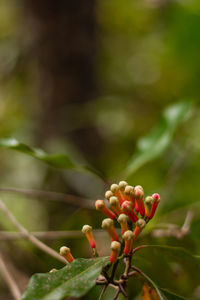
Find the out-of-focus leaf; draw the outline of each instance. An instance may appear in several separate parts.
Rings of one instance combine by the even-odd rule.
[[[154,289],[145,282],[143,285],[142,294],[143,292],[141,300],[158,300],[161,298],[158,295],[158,294],[155,289]],[[187,298],[183,297],[171,292],[171,291],[165,289],[159,288],[159,290],[164,294],[162,295],[166,296],[166,299],[171,300],[188,300]]]
[[[168,290],[158,287],[158,285],[147,275],[142,271],[138,269],[140,274],[144,279],[146,281],[143,286],[143,294],[141,300],[167,300],[165,299],[172,300],[188,300],[188,299],[178,295]]]
[[[95,284],[95,280],[101,272],[103,266],[105,266],[109,260],[108,256],[95,259],[77,259],[63,268],[56,272],[43,274],[37,274],[33,275],[29,282],[27,289],[21,299],[22,300],[28,300],[32,299],[37,300],[60,300],[66,297],[80,297],[86,294]]]
[[[148,162],[153,160],[160,156],[167,148],[170,144],[173,138],[174,133],[179,124],[188,116],[191,111],[192,107],[192,102],[188,101],[177,103],[170,106],[165,109],[163,113],[160,121],[156,127],[152,129],[152,131],[146,136],[139,139],[137,143],[136,150],[133,156],[129,162],[127,167],[125,170],[125,175],[128,177],[136,171],[141,167]]]
[[[14,138],[3,138],[1,139],[0,140],[0,147],[3,148],[14,150],[18,151],[31,156],[53,167],[63,169],[71,169],[79,171],[83,171],[87,172],[92,173],[101,177],[101,175],[95,170],[92,167],[83,165],[76,164],[69,156],[68,154],[47,154],[44,150],[37,148],[31,147],[25,144],[20,142]]]
[[[184,249],[179,247],[175,247],[159,245],[147,245],[143,246],[142,246],[135,249],[135,253],[140,253],[140,256],[141,254],[143,260],[145,260],[145,251],[148,251],[148,253],[151,253],[151,259],[155,261],[158,257],[160,255],[165,258],[165,259],[169,264],[172,262],[176,262],[176,263],[181,265],[190,278],[194,278],[194,269],[195,271],[195,281],[197,285],[200,281],[200,259],[196,256],[193,255]],[[165,296],[169,299],[187,299],[172,292],[159,287],[159,291]],[[142,272],[142,274],[153,287],[156,288],[157,286],[152,280],[152,279]],[[160,278],[159,278],[159,285],[163,287],[167,286],[166,280],[162,282]]]
[[[157,293],[155,289],[154,289],[145,282],[143,285],[142,291],[142,295],[141,300],[159,300],[160,298]]]
[[[144,272],[137,268],[134,269],[139,272],[139,273],[152,288],[153,286],[155,293],[156,291],[159,300],[165,300],[165,299],[162,293],[155,282],[147,275]],[[151,300],[151,298],[149,299]],[[152,300],[154,300],[153,298]],[[147,295],[148,297],[148,294]]]
[[[67,154],[64,154],[50,155],[41,149],[34,148],[20,142],[14,138],[2,138],[4,139],[0,139],[0,147],[15,150],[24,153],[49,164],[54,167],[59,168],[63,168],[72,169],[76,168],[76,165],[75,165]]]
[[[152,248],[151,253],[152,256],[158,254],[162,253],[162,255],[164,255],[166,259],[172,260],[173,259],[174,261],[182,263],[184,267],[190,266],[191,270],[195,268],[195,269],[199,275],[199,280],[200,278],[200,260],[198,256],[193,255],[184,249],[180,247],[174,247],[162,245],[145,245],[145,246],[140,248],[140,246],[136,252],[141,252],[146,250],[147,249]]]
[[[164,295],[165,295],[168,300],[189,300],[189,299],[176,294],[171,292],[171,291],[164,289],[160,288],[160,289]]]
[[[142,295],[141,300],[160,300],[160,298],[158,294],[155,289],[154,289],[149,285],[145,282],[143,285],[142,291]],[[171,291],[165,289],[159,288],[160,292],[162,292],[163,296],[166,296],[163,298],[170,300],[188,300],[187,298],[183,297],[171,292]]]

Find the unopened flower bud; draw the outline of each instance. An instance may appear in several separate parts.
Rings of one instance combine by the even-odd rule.
[[[102,222],[102,228],[106,230],[110,236],[113,242],[114,241],[118,241],[119,239],[119,238],[116,232],[114,227],[114,223],[112,219],[108,218],[106,220],[105,218]]]
[[[121,249],[121,244],[119,242],[115,241],[114,240],[111,244],[111,249],[110,262],[112,263],[116,262],[118,256],[119,256]]]
[[[111,191],[115,194],[119,189],[119,185],[115,184],[112,184],[110,188]]]
[[[121,227],[122,236],[128,229],[128,225],[127,224],[128,220],[128,216],[125,214],[120,214],[117,220]]]
[[[125,187],[129,184],[125,181],[120,181],[119,184],[119,189],[122,191],[124,191]]]
[[[134,230],[134,240],[136,239],[146,225],[146,223],[144,219],[140,219],[136,222],[136,226]]]
[[[103,213],[103,214],[112,219],[116,219],[116,217],[114,213],[106,206],[104,201],[102,200],[97,200],[95,203],[95,205],[96,209]]]
[[[141,185],[137,185],[136,184],[135,189],[142,189],[140,190],[144,191],[143,187]]]
[[[135,204],[135,208],[136,212],[139,212],[142,217],[145,215],[144,197],[144,192],[142,188],[143,187],[137,186],[135,188],[134,195],[136,203]]]
[[[158,193],[154,193],[152,196],[153,200],[154,200],[151,212],[149,218],[150,219],[152,219],[154,215],[158,205],[160,201],[160,195]]]
[[[123,235],[123,238],[125,242],[124,252],[125,254],[126,255],[130,254],[131,250],[132,252],[133,243],[134,233],[130,230],[126,231]]]
[[[120,215],[121,211],[121,210],[118,198],[114,196],[110,197],[110,204],[114,212],[118,215]]]
[[[125,188],[124,192],[126,200],[131,201],[133,205],[134,208],[135,204],[134,191],[134,187],[129,185],[128,184]]]
[[[70,248],[63,246],[60,248],[60,255],[64,257],[68,263],[72,263],[70,262],[74,261],[74,258],[71,253]]]
[[[121,207],[122,207],[123,212],[127,215],[132,222],[136,222],[138,219],[137,215],[134,213],[132,205],[132,202],[128,201],[124,201]]]
[[[110,198],[111,197],[115,195],[109,190],[107,192],[106,190],[105,197],[108,201]]]
[[[82,228],[82,233],[85,234],[86,238],[87,238],[90,244],[91,248],[94,248],[92,249],[96,248],[96,246],[92,231],[92,227],[88,225],[84,225]]]
[[[145,199],[145,207],[146,205],[145,213],[145,217],[146,215],[149,219],[150,213],[151,215],[152,208],[154,201],[154,200],[151,196],[147,196]]]
[[[153,198],[156,202],[160,202],[160,195],[158,193],[154,193],[152,196]]]
[[[120,190],[119,185],[115,184],[112,184],[110,188],[110,189],[114,195],[115,196],[118,198],[120,205],[124,202],[124,198]]]

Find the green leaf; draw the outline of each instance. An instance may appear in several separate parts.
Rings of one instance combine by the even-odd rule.
[[[160,299],[161,300],[165,300],[165,299],[162,293],[155,282],[147,275],[141,270],[136,267],[135,266],[135,270],[144,278],[147,283],[155,289]]]
[[[181,102],[174,104],[166,108],[163,113],[160,121],[156,127],[152,129],[152,130],[148,135],[143,137],[139,139],[136,146],[136,150],[134,154],[129,162],[125,171],[125,175],[128,177],[136,171],[145,164],[157,158],[165,151],[172,141],[174,133],[179,124],[182,123],[185,118],[190,114],[192,107],[192,102],[188,101],[184,101],[186,102]]]
[[[200,281],[200,261],[199,257],[193,255],[189,252],[184,249],[179,247],[175,247],[160,245],[144,245],[134,249],[134,253],[138,253],[141,257],[143,261],[151,262],[150,266],[154,265],[154,269],[152,271],[148,267],[145,272],[147,272],[152,276],[157,269],[156,264],[156,260],[158,265],[162,263],[159,258],[160,257],[166,261],[166,265],[162,265],[164,269],[164,273],[167,273],[167,269],[170,268],[170,263],[173,262],[182,266],[183,270],[186,272],[187,276],[194,283],[194,287],[198,285]],[[168,299],[187,299],[182,296],[177,295],[169,290],[162,288],[166,287],[166,279],[161,276],[158,278],[154,276],[159,282],[159,286],[163,287],[158,289],[162,294],[164,296]],[[158,288],[152,280],[145,273],[144,276],[151,285]],[[134,259],[137,259],[137,256],[134,255]],[[172,273],[171,274],[172,277]]]
[[[0,140],[0,147],[3,148],[14,150],[24,153],[33,157],[53,167],[63,169],[69,169],[76,170],[82,172],[82,171],[91,173],[97,175],[97,176],[102,178],[102,175],[92,167],[83,165],[76,164],[67,154],[47,154],[44,150],[37,148],[31,147],[25,144],[20,142],[14,138],[3,138],[1,139]]]
[[[161,288],[147,275],[142,271],[140,269],[136,268],[139,272],[142,277],[144,278],[147,283],[155,289],[160,299],[161,300],[167,300],[165,299],[172,300],[188,300],[187,298],[180,296],[166,289]]]
[[[172,291],[168,291],[170,290],[160,288],[160,289],[164,295],[165,295],[168,300],[189,300],[189,299],[176,294],[171,292]]]
[[[28,286],[21,300],[28,300],[32,299],[37,300],[37,299],[44,300],[59,300],[65,297],[80,297],[86,294],[95,284],[95,280],[100,274],[103,267],[109,263],[109,257],[102,257],[95,259],[75,259],[74,261],[58,271],[53,273],[37,274],[33,275],[29,282]]]
[[[187,268],[191,269],[191,271],[195,270],[198,274],[199,279],[200,281],[200,261],[199,257],[191,254],[191,253],[180,247],[176,247],[161,245],[143,245],[145,246],[138,247],[136,252],[146,251],[144,250],[147,249],[152,248],[151,253],[151,257],[155,256],[158,254],[162,253],[162,255],[166,258],[170,259],[183,264],[185,268]]]
[[[77,167],[67,154],[64,154],[50,155],[41,149],[31,147],[25,144],[20,142],[14,138],[3,138],[5,139],[0,139],[0,147],[15,150],[24,153],[44,162],[47,163],[52,166],[58,168],[62,168],[73,169]]]

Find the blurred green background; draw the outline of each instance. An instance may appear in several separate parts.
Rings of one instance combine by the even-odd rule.
[[[38,232],[69,230],[80,230],[83,224],[89,223],[96,229],[100,228],[102,216],[93,209],[82,208],[88,204],[83,199],[95,200],[103,197],[110,183],[126,179],[132,185],[142,184],[146,195],[156,192],[161,193],[161,203],[155,218],[136,244],[158,244],[182,247],[196,255],[200,254],[200,204],[199,200],[200,148],[200,114],[199,105],[200,83],[200,2],[196,0],[125,0],[78,1],[0,0],[0,146],[3,138],[14,138],[30,146],[42,148],[49,154],[63,153],[69,156],[76,166],[88,166],[96,172],[77,167],[72,170],[54,168],[28,155],[0,147],[0,197],[19,221],[31,232]],[[137,265],[144,269],[161,287],[170,289],[190,299],[200,299],[200,282],[195,279],[198,271],[189,267],[184,270],[181,264],[148,250],[138,257]],[[46,272],[54,267],[61,268],[62,264],[42,252],[25,240],[21,239],[8,239],[0,234],[1,242],[0,248],[6,263],[23,292],[30,276],[36,272]],[[43,239],[46,243],[57,251],[63,245],[70,246],[74,257],[90,257],[90,250],[87,243],[80,233],[79,237]],[[49,196],[28,197],[23,193],[1,191],[4,188],[16,188],[26,190],[39,190],[63,193],[81,197],[82,205],[78,203],[67,204],[61,201],[49,201]],[[189,210],[192,216],[190,232],[181,238],[177,238],[170,230],[169,224],[183,225]],[[103,234],[95,234],[101,255],[109,255],[109,239]],[[140,299],[141,291],[141,283],[137,281],[129,287],[129,299]],[[0,226],[1,231],[16,231],[1,211]],[[3,278],[0,283],[0,299],[12,299]],[[99,292],[98,287],[84,299],[96,299]],[[104,299],[111,299],[112,291],[105,293]]]

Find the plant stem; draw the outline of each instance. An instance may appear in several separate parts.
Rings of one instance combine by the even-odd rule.
[[[15,300],[19,300],[21,296],[21,293],[14,279],[10,273],[9,272],[5,264],[3,259],[0,254],[0,271],[8,286],[12,295]]]
[[[141,249],[151,247],[148,245],[143,245],[139,246],[134,249],[133,248],[132,255],[136,253],[134,252],[136,252]]]
[[[134,266],[131,266],[131,270],[132,269],[137,272],[148,281],[151,283],[151,284],[155,289],[157,293],[161,300],[162,298],[163,300],[163,297],[160,292],[156,285],[155,284],[151,279],[149,276],[144,273],[143,272],[143,271],[138,268]]]
[[[38,238],[46,240],[61,239],[66,237],[71,239],[80,238],[85,238],[80,230],[72,230],[70,231],[44,231],[32,232],[28,232],[32,235],[33,235]],[[27,237],[23,235],[25,234],[21,232],[1,231],[0,229],[0,240],[17,240],[26,238]],[[107,233],[106,232],[100,229],[95,229],[97,230],[93,230],[94,234],[97,235],[104,235]]]
[[[23,227],[16,219],[6,206],[2,201],[0,198],[0,208],[5,214],[9,219],[14,226],[31,242],[43,251],[47,253],[60,261],[66,264],[67,262],[64,258],[59,255],[56,251],[49,247],[34,236],[29,233],[28,230]]]
[[[114,264],[113,266],[111,275],[110,280],[113,281],[115,274],[119,261],[118,259]]]
[[[108,286],[108,284],[104,285],[104,286],[102,290],[98,299],[99,300],[101,300],[103,296],[103,295],[105,292]]]
[[[123,286],[123,284],[119,284],[120,290],[124,296],[126,298],[127,298],[127,294]]]
[[[126,265],[125,270],[123,276],[123,278],[127,278],[128,277],[128,273],[131,267],[131,263],[132,255],[131,255],[127,257],[126,260]]]
[[[118,297],[120,293],[120,289],[118,289],[113,299],[114,300],[116,300]]]
[[[86,198],[78,197],[73,195],[56,192],[40,190],[27,189],[13,188],[8,188],[0,187],[0,192],[9,192],[13,193],[22,194],[34,199],[35,198],[52,201],[58,201],[74,205],[75,206],[93,209],[95,208],[92,200]]]

